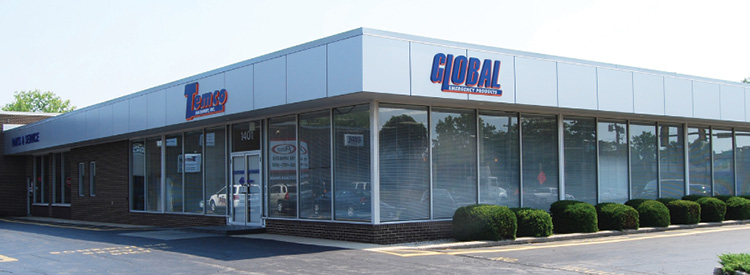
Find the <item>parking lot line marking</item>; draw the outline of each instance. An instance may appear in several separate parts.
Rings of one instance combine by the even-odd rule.
[[[121,231],[125,230],[129,231],[134,230],[154,230],[151,228],[95,228],[79,226],[67,225],[59,225],[46,223],[42,223],[26,221],[14,220],[4,219],[0,219],[0,221],[8,222],[13,223],[26,224],[44,226],[60,228],[75,229],[94,231]]]
[[[13,262],[18,261],[17,259],[1,255],[0,256],[0,263],[7,262]]]

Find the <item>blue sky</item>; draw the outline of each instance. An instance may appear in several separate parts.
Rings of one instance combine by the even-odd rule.
[[[365,27],[455,41],[597,61],[734,81],[750,76],[750,1],[434,1],[139,1],[28,1],[0,0],[0,93],[0,106],[10,102],[14,91],[39,89],[56,93],[80,108],[309,41],[360,27]]]

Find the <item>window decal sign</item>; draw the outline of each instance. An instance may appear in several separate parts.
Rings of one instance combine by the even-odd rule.
[[[224,112],[226,103],[228,99],[228,92],[224,89],[214,91],[202,94],[199,94],[199,86],[198,82],[185,85],[186,109],[186,120],[191,120],[196,117],[214,114]]]
[[[502,96],[501,86],[498,82],[501,63],[499,60],[494,60],[486,59],[482,61],[478,58],[462,56],[456,56],[449,54],[438,53],[434,56],[430,78],[433,83],[441,83],[441,91],[449,92],[496,96]]]

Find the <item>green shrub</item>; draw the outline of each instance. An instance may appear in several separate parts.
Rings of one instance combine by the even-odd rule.
[[[719,262],[722,266],[722,271],[726,274],[735,274],[737,271],[750,272],[750,254],[745,253],[741,254],[723,254],[719,256],[720,260]]]
[[[713,197],[717,199],[718,199],[726,203],[728,199],[733,197],[735,196],[727,195],[717,195]]]
[[[671,198],[659,198],[655,200],[659,202],[660,202],[666,206],[669,203],[673,201],[674,201],[679,199]]]
[[[488,240],[515,239],[517,227],[516,216],[508,207],[493,205],[469,205],[457,209],[454,214],[453,219],[453,230],[455,238],[462,241],[477,240]]]
[[[516,214],[517,224],[518,225],[517,232],[517,237],[546,237],[552,235],[553,231],[553,226],[552,219],[549,213],[541,209],[521,208],[510,208]]]
[[[726,203],[716,198],[708,197],[704,197],[696,201],[700,204],[701,210],[701,222],[719,222],[723,221],[726,213]]]
[[[637,209],[640,219],[640,225],[644,227],[665,227],[669,226],[670,222],[670,212],[668,208],[663,204],[655,200],[646,200],[639,205]]]
[[[633,207],[635,209],[637,209],[643,202],[648,201],[648,199],[636,198],[637,199],[632,199],[625,202],[625,206],[626,205]]]
[[[739,197],[734,197],[727,200],[726,205],[727,203],[726,220],[743,220],[750,219],[750,200]]]
[[[738,196],[742,198],[749,199],[750,201],[750,195],[740,195],[742,196]]]
[[[682,200],[695,201],[697,201],[699,199],[707,197],[707,196],[699,194],[690,194],[692,195],[687,195],[682,197]]]
[[[609,202],[597,204],[595,207],[597,211],[598,223],[599,230],[613,230],[634,229],[638,229],[639,225],[639,213],[632,207],[627,205]]]
[[[597,216],[595,207],[590,204],[578,201],[567,200],[563,200],[552,203],[550,210],[552,217],[554,231],[558,233],[582,233],[597,232],[598,230]]]
[[[696,224],[700,221],[701,213],[701,209],[700,205],[696,202],[684,200],[674,200],[666,204],[670,211],[671,224]]]

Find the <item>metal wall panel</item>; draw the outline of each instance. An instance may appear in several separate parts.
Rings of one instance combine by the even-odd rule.
[[[721,111],[721,120],[744,121],[745,119],[745,96],[743,87],[725,85],[721,85],[720,87],[721,99],[720,97]]]
[[[516,57],[516,103],[525,104],[554,107],[558,106],[557,81],[557,69],[556,62],[547,60],[536,59],[521,57]]]
[[[515,60],[514,56],[510,55],[501,54],[482,51],[476,51],[468,50],[468,56],[477,58],[481,60],[487,59],[494,60],[498,60],[501,62],[499,76],[499,83],[501,86],[502,96],[493,96],[469,94],[469,100],[472,100],[498,102],[515,103],[516,99],[515,95],[516,91],[515,78]]]
[[[560,107],[588,109],[591,110],[597,110],[597,103],[596,68],[592,66],[565,63],[557,62],[558,88],[558,98]]]
[[[632,72],[626,71],[614,70],[601,68],[597,68],[598,84],[598,92],[599,110],[632,113],[634,109],[633,102],[633,80]]]
[[[73,122],[72,133],[71,138],[76,141],[87,140],[86,135],[86,115],[85,111],[81,111],[83,112],[76,113],[72,116]]]
[[[287,103],[292,103],[322,98],[326,98],[326,46],[324,45],[287,55],[287,78],[286,82],[287,88]]]
[[[148,94],[147,101],[148,99],[147,105],[148,109],[147,113],[148,119],[147,127],[150,129],[155,128],[162,127],[166,125],[166,99],[165,90],[160,90]],[[176,102],[170,100],[170,104],[176,104]],[[184,99],[178,102],[184,102]]]
[[[255,64],[254,73],[255,108],[260,109],[282,105],[286,103],[286,56],[283,56]]]
[[[695,118],[714,119],[720,119],[721,115],[720,88],[720,84],[709,83],[698,81],[693,81],[693,104],[694,116]]]
[[[693,115],[692,82],[689,80],[670,77],[664,77],[665,105],[665,115],[673,116],[690,117],[694,116]]]
[[[395,94],[410,95],[410,78],[409,73],[410,69],[409,65],[410,46],[408,41],[390,39],[379,37],[367,36],[363,36],[363,42],[362,46],[363,56],[363,90]]]
[[[461,55],[465,56],[467,53],[466,49],[451,48],[412,42],[411,45],[411,81],[412,89],[411,94],[415,96],[421,96],[456,99],[469,99],[467,94],[448,92],[442,92],[440,83],[434,83],[430,80],[430,76],[432,69],[433,60],[436,54],[441,53],[446,54],[451,54],[455,56]]]
[[[86,140],[90,140],[94,139],[99,138],[99,108],[93,108],[86,111],[85,112],[86,123],[85,124],[86,129],[85,138]]]
[[[180,123],[185,122],[186,110],[186,106],[188,98],[185,95],[185,85],[180,85],[176,86],[170,87],[164,90],[166,101],[170,103],[165,105],[166,111],[165,118],[166,120],[166,125],[171,125]],[[203,91],[202,90],[199,84],[199,91]]]
[[[99,136],[104,137],[113,135],[113,104],[107,104],[100,107],[99,110],[98,124],[99,126]]]
[[[122,100],[113,104],[113,108],[112,113],[113,114],[112,125],[113,126],[112,133],[113,135],[122,134],[128,132],[130,123],[129,122],[130,115],[129,114],[129,100]]]
[[[225,72],[225,89],[227,90],[229,97],[226,104],[225,114],[233,114],[256,109],[255,108],[253,98],[253,65],[247,66]]]
[[[750,122],[750,88],[745,88],[745,110],[746,108],[745,116],[745,120],[746,122]]]
[[[147,95],[142,95],[129,99],[129,131],[132,132],[138,131],[146,129],[148,125],[147,106],[148,100]]]
[[[350,38],[331,43],[327,45],[327,62],[328,66],[327,71],[327,84],[328,88],[327,93],[328,97],[345,94],[358,92],[363,90],[363,68],[362,35]]]
[[[633,75],[633,86],[634,108],[635,113],[643,114],[664,115],[665,111],[664,81],[663,77],[654,75],[634,72]]]

